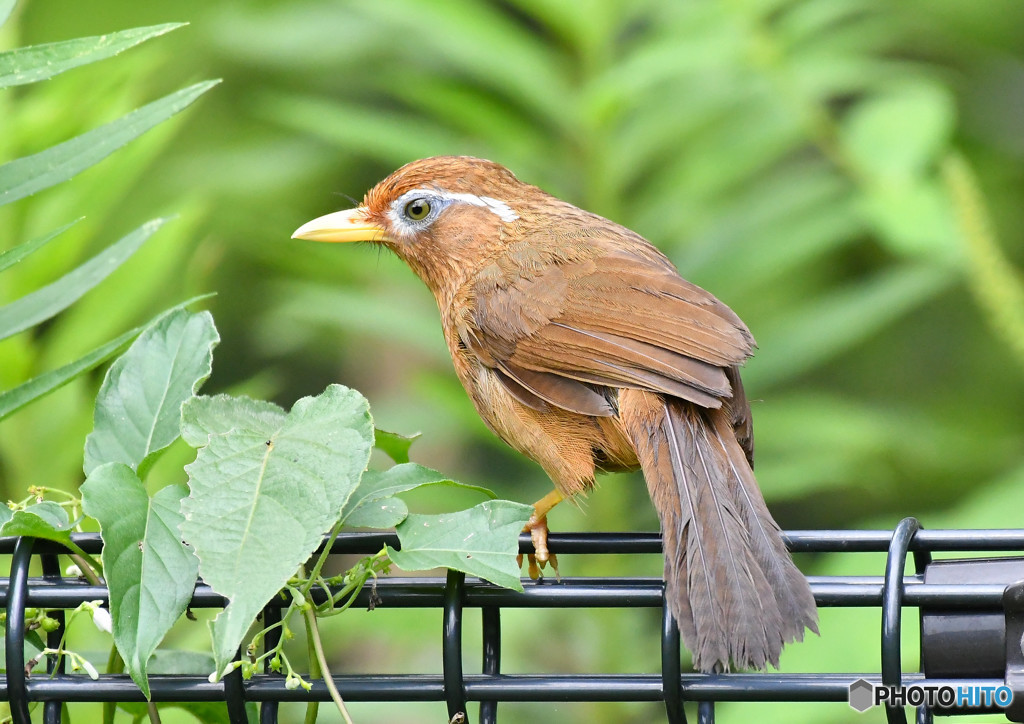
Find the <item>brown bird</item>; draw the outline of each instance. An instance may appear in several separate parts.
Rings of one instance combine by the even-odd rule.
[[[662,253],[635,232],[527,185],[498,163],[469,157],[436,157],[409,163],[373,187],[358,208],[326,215],[299,227],[292,238],[337,242],[370,241],[384,245],[406,262],[435,295],[456,372],[481,418],[504,442],[541,464],[556,488],[536,504],[530,527],[540,562],[548,559],[546,514],[559,500],[593,488],[595,471],[641,468],[660,520],[664,542],[666,598],[699,671],[776,666],[784,643],[802,639],[805,627],[817,632],[817,612],[808,582],[793,563],[752,473],[753,442],[750,410],[737,369],[751,354],[756,343],[742,320],[715,297],[683,279]]]

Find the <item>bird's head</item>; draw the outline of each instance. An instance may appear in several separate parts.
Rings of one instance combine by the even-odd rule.
[[[477,262],[519,235],[522,215],[530,216],[541,197],[549,197],[537,188],[520,182],[509,170],[497,163],[472,157],[442,156],[415,161],[399,169],[372,188],[358,207],[316,218],[297,229],[291,238],[332,242],[366,241],[379,243],[391,249],[411,267],[435,293],[449,290],[469,273]]]

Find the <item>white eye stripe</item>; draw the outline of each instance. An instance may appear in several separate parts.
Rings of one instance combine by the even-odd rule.
[[[479,196],[467,193],[442,192],[437,194],[442,198],[467,203],[485,208],[495,214],[504,222],[510,222],[519,218],[518,214],[505,202],[491,197],[483,196]]]
[[[491,197],[431,189],[415,189],[405,193],[393,203],[392,210],[401,212],[410,201],[422,197],[439,199],[444,201],[468,203],[475,206],[485,208],[495,214],[504,222],[510,222],[519,218],[518,214],[505,202]]]

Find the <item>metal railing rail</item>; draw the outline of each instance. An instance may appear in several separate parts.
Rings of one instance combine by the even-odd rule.
[[[809,577],[819,607],[881,607],[880,672],[787,674],[765,673],[698,674],[681,672],[679,632],[663,605],[663,581],[655,578],[568,578],[527,581],[521,594],[451,571],[446,577],[380,578],[372,593],[377,607],[442,608],[442,675],[335,675],[335,684],[346,701],[445,701],[453,721],[466,721],[467,702],[480,702],[480,723],[495,724],[499,702],[663,701],[670,724],[686,722],[683,701],[698,702],[698,722],[714,722],[716,701],[846,702],[851,684],[859,679],[885,685],[1004,686],[1011,682],[1008,663],[1007,678],[926,678],[923,673],[903,671],[899,648],[904,607],[991,612],[1004,610],[1005,583],[932,584],[923,580],[933,552],[1024,552],[1024,530],[924,530],[914,518],[906,518],[892,531],[799,530],[786,533],[787,544],[793,552],[887,552],[884,575]],[[661,607],[661,674],[501,674],[501,609],[524,608]],[[97,681],[82,675],[26,676],[23,665],[25,608],[72,609],[87,600],[107,600],[107,588],[61,576],[57,556],[65,551],[57,544],[45,540],[0,538],[0,554],[14,555],[9,579],[0,579],[0,605],[7,610],[6,637],[7,677],[0,684],[0,700],[9,701],[14,724],[29,723],[29,702],[43,702],[44,722],[60,722],[62,703],[145,700],[128,675],[101,674]],[[232,722],[246,722],[245,702],[260,702],[261,723],[274,724],[279,702],[330,700],[326,685],[316,679],[311,690],[285,688],[284,677],[268,672],[244,682],[239,669],[216,684],[204,676],[150,675],[151,697],[154,702],[225,701]],[[657,534],[594,533],[550,535],[551,552],[593,554],[660,553],[661,541]],[[482,674],[463,672],[463,611],[467,608],[482,609]],[[338,536],[331,553],[373,555],[386,544],[398,547],[397,536],[378,533],[351,533]],[[200,582],[191,601],[192,608],[223,608],[225,599]],[[102,544],[97,534],[77,534],[74,542],[88,553],[99,553]],[[285,601],[277,597],[264,611],[265,625],[279,619]],[[905,709],[893,706],[885,710],[889,723],[907,722]],[[43,577],[28,577],[32,556],[41,558]],[[933,712],[922,706],[916,712],[917,722],[931,722]],[[354,605],[367,606],[372,592],[363,589]],[[56,648],[62,634],[59,629],[48,634],[48,645]],[[907,555],[913,556],[915,574],[903,574]],[[522,552],[533,550],[527,534],[519,539]],[[327,594],[317,590],[313,600],[322,601]],[[277,645],[271,634],[264,645]]]

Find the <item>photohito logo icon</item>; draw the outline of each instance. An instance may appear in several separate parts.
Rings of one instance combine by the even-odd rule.
[[[885,705],[898,707],[909,706],[925,706],[931,708],[937,707],[947,709],[955,707],[964,709],[1000,707],[1005,709],[1013,702],[1013,692],[1009,687],[984,685],[979,684],[954,686],[941,686],[926,683],[903,686],[876,685],[864,679],[858,679],[849,685],[849,705],[855,710],[862,713],[874,706]]]
[[[873,687],[871,683],[863,679],[859,679],[850,685],[849,690],[849,702],[851,707],[857,711],[863,713],[874,705]]]

